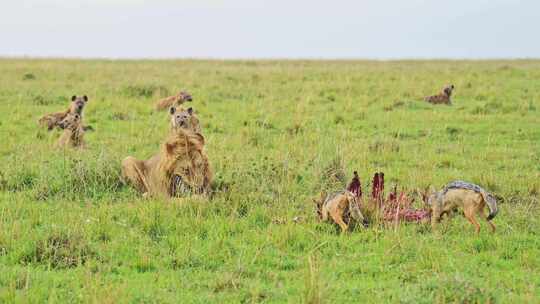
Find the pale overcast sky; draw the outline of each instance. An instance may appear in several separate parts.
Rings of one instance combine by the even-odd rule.
[[[359,58],[382,59],[415,58],[540,58],[540,0],[358,0],[354,1],[334,0],[323,1],[313,0],[123,0],[0,0],[0,56],[143,58]]]

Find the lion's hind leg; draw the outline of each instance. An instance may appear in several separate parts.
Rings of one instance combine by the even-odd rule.
[[[125,181],[130,183],[139,191],[146,194],[149,190],[146,181],[145,173],[146,171],[143,161],[137,159],[131,156],[127,156],[122,162],[122,175]]]

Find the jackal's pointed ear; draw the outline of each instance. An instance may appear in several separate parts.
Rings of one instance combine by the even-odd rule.
[[[77,97],[76,95],[73,95],[71,99],[71,101],[75,101]]]
[[[322,206],[322,203],[324,203],[325,197],[326,199],[327,193],[324,191],[323,190],[320,194],[320,199],[319,201]]]
[[[312,202],[314,203],[316,207],[318,212],[320,212],[320,208],[321,209],[324,202],[325,194],[323,191],[320,196],[320,198],[314,197],[311,198]]]
[[[170,115],[172,115],[176,112],[176,108],[175,107],[171,107],[169,111]]]
[[[193,114],[193,108],[191,107],[187,109],[188,114],[191,115]]]
[[[315,205],[315,211],[318,218],[321,219],[322,217],[322,202],[318,201],[316,198],[312,198],[312,201]]]
[[[430,186],[426,187],[426,194],[429,198],[430,195],[435,193],[436,191],[437,193],[437,189],[432,185],[428,185]]]
[[[85,94],[83,97],[83,98],[85,102],[88,102],[89,99],[88,98]]]

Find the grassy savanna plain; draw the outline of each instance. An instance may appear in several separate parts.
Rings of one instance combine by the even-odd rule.
[[[0,302],[196,303],[207,302],[256,303],[306,302],[501,303],[540,303],[540,61],[413,61],[391,62],[355,61],[138,61],[1,59],[0,70]],[[438,188],[457,178],[480,184],[499,197],[501,211],[494,221],[499,230],[492,235],[483,220],[480,234],[475,236],[472,226],[459,214],[442,224],[436,234],[425,224],[375,225],[343,235],[331,224],[317,222],[311,199],[329,184],[321,177],[327,168],[343,166],[348,182],[354,169],[359,171],[366,194],[373,171],[385,171],[387,190],[394,184],[411,189],[432,185]],[[146,199],[120,181],[120,161],[129,154],[144,159],[157,152],[168,131],[168,114],[153,110],[155,100],[186,88],[195,96],[192,105],[202,122],[208,155],[215,173],[215,194],[212,199],[180,198],[169,201]],[[42,114],[66,109],[70,96],[85,94],[90,98],[84,118],[96,131],[86,133],[87,150],[54,149],[59,132],[40,129],[36,122]],[[423,96],[437,93],[446,82],[456,86],[453,106],[433,106],[422,101]]]

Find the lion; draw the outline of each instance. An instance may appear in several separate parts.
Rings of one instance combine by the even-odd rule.
[[[126,157],[122,162],[122,175],[125,180],[130,183],[144,195],[172,197],[184,194],[208,194],[213,175],[208,158],[204,150],[205,139],[200,132],[199,122],[192,109],[177,111],[174,106],[170,109],[171,123],[170,133],[158,153],[146,160],[140,160],[130,156]]]
[[[428,96],[424,98],[425,101],[434,104],[441,104],[452,105],[451,98],[452,93],[454,89],[454,84],[449,84],[451,85],[446,85],[443,89],[439,94],[431,96]]]
[[[77,96],[73,95],[71,99],[71,103],[68,109],[65,111],[47,114],[40,118],[38,122],[41,126],[46,126],[49,131],[53,130],[56,127],[60,128],[60,122],[69,114],[79,114],[81,122],[82,120],[82,114],[83,110],[89,99],[86,95],[82,96]],[[83,126],[84,131],[94,129],[90,126]]]
[[[181,105],[186,102],[191,102],[193,99],[191,95],[186,91],[180,91],[177,95],[171,96],[168,97],[160,100],[156,103],[156,110],[162,110],[167,109],[171,107],[176,107]]]
[[[85,148],[84,135],[85,131],[82,125],[81,118],[80,114],[74,113],[69,113],[63,120],[58,123],[59,128],[64,130],[57,143],[57,147],[68,147]]]

